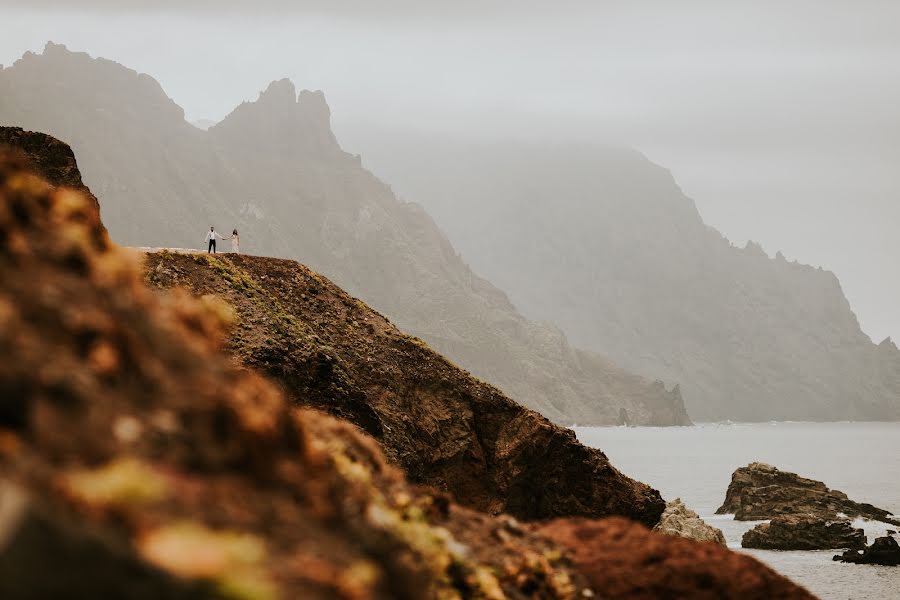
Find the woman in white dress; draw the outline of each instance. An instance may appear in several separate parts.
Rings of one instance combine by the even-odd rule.
[[[237,229],[234,229],[231,236],[227,239],[231,239],[232,245],[232,252],[236,254],[240,253],[239,245],[240,239]]]

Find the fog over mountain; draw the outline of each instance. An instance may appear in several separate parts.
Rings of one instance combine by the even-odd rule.
[[[377,148],[358,144],[358,129],[375,124],[389,130],[430,131],[459,138],[618,143],[636,148],[671,171],[707,221],[739,245],[755,239],[768,251],[836,271],[866,332],[875,340],[900,336],[900,280],[882,266],[900,261],[900,174],[894,167],[900,160],[900,95],[898,3],[882,0],[776,2],[641,1],[633,2],[415,2],[411,0],[359,1],[220,1],[6,0],[0,14],[10,24],[0,42],[0,63],[9,64],[27,50],[39,51],[48,39],[85,49],[154,75],[190,118],[218,120],[271,81],[287,76],[309,88],[326,90],[335,115],[335,129],[347,148],[367,156]]]
[[[900,8],[887,2],[705,3],[592,3],[571,1],[553,5],[464,2],[438,7],[401,0],[374,4],[301,2],[144,3],[95,1],[7,3],[3,14],[19,23],[0,44],[0,62],[13,62],[26,47],[39,51],[48,37],[91,50],[158,77],[170,113],[149,142],[161,154],[175,138],[204,146],[214,140],[235,149],[249,130],[269,141],[282,124],[268,123],[268,133],[240,126],[242,107],[204,137],[201,130],[224,119],[238,103],[286,76],[328,94],[341,156],[345,148],[407,200],[420,203],[437,218],[466,263],[501,288],[529,316],[557,323],[580,345],[601,351],[636,372],[691,388],[688,398],[703,418],[886,418],[895,406],[893,358],[870,358],[875,344],[900,330],[900,280],[888,266],[900,261],[900,118],[894,107],[900,102],[899,45],[893,30]],[[152,179],[125,160],[121,174],[105,163],[105,185],[139,185],[145,198],[164,180],[173,204],[147,217],[176,220],[185,240],[189,219],[222,211],[207,199],[244,194],[225,203],[236,217],[265,214],[249,186],[222,191],[222,181],[191,183],[191,173],[215,173],[224,168],[218,155],[193,147],[183,160],[157,164]],[[267,225],[251,236],[271,240],[265,251],[291,256],[320,252]],[[123,239],[142,240],[151,232],[121,204]],[[309,132],[319,153],[337,144],[330,129]],[[739,414],[727,407],[739,398],[760,398],[767,397]],[[199,208],[173,203],[182,193],[204,196]],[[808,399],[804,408],[778,404],[785,394]],[[793,340],[768,353],[767,341],[782,334]],[[622,250],[628,260],[610,263],[610,248]],[[807,379],[788,376],[802,361]],[[892,343],[885,342],[878,357],[892,357]],[[659,291],[670,278],[677,281],[667,296]],[[196,127],[183,126],[180,109]],[[702,302],[683,304],[694,293]]]
[[[420,198],[476,270],[510,294],[512,301],[530,317],[558,323],[575,344],[604,354],[631,371],[682,384],[689,413],[699,420],[839,420],[900,418],[900,352],[889,338],[876,346],[861,330],[835,274],[786,259],[780,252],[772,259],[753,241],[739,249],[703,221],[693,201],[682,193],[671,174],[630,148],[571,144],[452,143],[440,137],[380,134],[381,150],[368,155],[372,168],[386,176],[405,197]]]

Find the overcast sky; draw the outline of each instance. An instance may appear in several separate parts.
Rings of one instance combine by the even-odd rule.
[[[468,137],[556,138],[621,143],[637,148],[671,170],[686,193],[695,199],[706,221],[740,244],[749,239],[759,240],[768,251],[836,270],[867,333],[877,340],[900,333],[900,1],[874,1],[608,2],[583,0],[478,2],[474,0],[429,3],[423,0],[218,1],[145,0],[1,0],[0,63],[9,64],[27,50],[40,51],[47,39],[112,59],[154,76],[192,119],[220,119],[242,100],[253,99],[269,82],[289,75],[299,86],[326,91],[336,128],[350,150],[365,153],[353,133],[368,125],[423,130]]]

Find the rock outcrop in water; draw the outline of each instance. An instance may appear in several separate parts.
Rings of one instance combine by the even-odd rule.
[[[725,546],[726,542],[724,535],[720,529],[711,526],[704,522],[697,513],[689,509],[680,499],[668,502],[665,509],[653,531],[664,534],[701,541],[710,541]]]
[[[92,204],[79,192],[57,188],[28,172],[24,157],[0,154],[0,471],[0,597],[164,598],[376,600],[461,599],[532,599],[708,597],[712,588],[740,598],[812,598],[809,594],[757,562],[714,546],[657,535],[628,521],[561,521],[526,529],[507,516],[493,517],[457,506],[444,495],[409,485],[398,470],[387,464],[377,444],[357,428],[312,410],[293,408],[273,385],[219,352],[222,333],[234,317],[231,309],[214,297],[193,298],[185,292],[154,292],[145,285],[139,255],[112,245]]]
[[[876,539],[871,546],[865,547],[861,552],[856,550],[849,550],[843,554],[834,556],[833,560],[847,563],[879,565],[884,566],[900,566],[900,545],[893,537],[885,536]]]
[[[888,523],[897,523],[889,511],[864,503],[858,503],[849,499],[845,493],[829,489],[824,483],[802,477],[794,473],[781,471],[773,466],[761,463],[752,463],[746,467],[739,468],[733,474],[723,505],[717,510],[717,514],[733,513],[736,520],[748,521],[772,519],[779,516],[796,515],[814,516],[827,520],[835,520],[841,514],[851,518],[860,517]]]
[[[816,517],[798,516],[778,516],[769,522],[758,525],[742,536],[742,548],[778,550],[818,550],[847,548],[854,549],[863,549],[866,544],[866,536],[862,529],[854,528],[848,519],[829,520]]]
[[[681,385],[689,414],[699,421],[794,421],[900,420],[900,352],[888,339],[878,347],[863,331],[834,273],[767,255],[757,243],[738,248],[704,222],[692,199],[686,197],[669,171],[630,149],[578,143],[466,142],[424,134],[383,131],[364,144],[366,164],[391,182],[402,197],[423,203],[473,268],[509,294],[514,304],[528,317],[556,322],[575,345],[602,353],[630,371]]]
[[[30,53],[0,73],[0,125],[15,125],[46,132],[72,144],[87,182],[103,202],[104,222],[117,243],[145,247],[199,247],[209,226],[240,229],[243,252],[301,260],[379,310],[453,360],[531,408],[562,424],[616,424],[623,410],[632,425],[689,425],[680,392],[624,371],[602,356],[574,349],[556,327],[526,320],[501,291],[472,272],[421,206],[400,201],[388,186],[360,166],[360,159],[343,151],[330,128],[330,112],[321,92],[297,91],[288,79],[272,83],[254,102],[245,102],[207,132],[194,127],[154,79],[112,62],[69,51],[61,45],[48,44],[42,55]]]

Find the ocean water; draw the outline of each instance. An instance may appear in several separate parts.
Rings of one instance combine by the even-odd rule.
[[[836,551],[810,552],[743,550],[739,546],[742,535],[757,523],[734,521],[731,516],[713,514],[723,501],[733,470],[756,460],[827,483],[829,487],[843,491],[853,500],[870,503],[900,515],[900,423],[768,423],[764,424],[703,424],[691,427],[647,428],[574,428],[579,439],[587,445],[603,450],[619,470],[657,488],[667,500],[679,497],[709,523],[723,530],[730,548],[752,555],[825,600],[900,599],[900,568],[844,564],[831,561]],[[865,528],[869,543],[890,527],[882,524],[858,521],[858,526]]]

